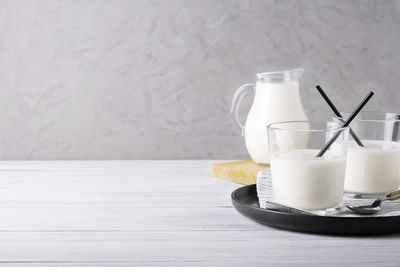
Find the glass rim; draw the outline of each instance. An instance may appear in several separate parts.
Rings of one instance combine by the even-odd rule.
[[[391,119],[362,119],[357,116],[353,119],[353,123],[354,121],[363,122],[399,122],[400,120],[400,114],[398,113],[391,112],[377,111],[360,111],[358,115],[361,114],[381,114],[379,115],[388,114],[393,115],[393,118]],[[343,114],[349,114],[349,115],[353,112],[344,111],[340,113]],[[340,118],[336,115],[333,115],[334,118]]]
[[[349,128],[349,126],[344,127],[339,123],[334,121],[320,120],[299,120],[297,121],[285,121],[272,123],[267,126],[267,130],[274,130],[290,132],[338,132],[343,131]],[[321,129],[286,129],[277,127],[277,125],[290,124],[292,123],[309,123],[307,124],[316,123],[332,123],[337,125],[337,127]]]

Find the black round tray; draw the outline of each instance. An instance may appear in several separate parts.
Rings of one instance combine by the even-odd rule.
[[[316,233],[333,234],[352,234],[356,235],[365,234],[379,234],[400,233],[400,216],[361,217],[320,216],[295,214],[278,211],[263,209],[259,207],[258,199],[256,189],[256,184],[238,188],[231,194],[233,206],[242,214],[261,224],[291,230]]]

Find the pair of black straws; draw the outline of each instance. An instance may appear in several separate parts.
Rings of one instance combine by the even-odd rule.
[[[332,110],[340,122],[342,122],[342,127],[347,127],[358,114],[371,98],[374,94],[371,90],[367,95],[350,115],[346,120],[344,120],[341,114],[326,94],[323,90],[318,84],[316,87],[319,92]],[[316,156],[317,157],[322,157],[324,154],[340,135],[341,131],[338,131],[326,144],[319,152]],[[352,130],[350,127],[350,133],[357,144],[361,146],[364,146],[361,141]]]

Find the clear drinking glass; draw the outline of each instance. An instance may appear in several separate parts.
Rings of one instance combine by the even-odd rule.
[[[400,117],[398,114],[381,112],[362,111],[358,115],[351,124],[351,128],[356,136],[361,142],[363,146],[358,145],[352,136],[349,137],[350,141],[348,145],[346,170],[345,177],[345,192],[360,197],[375,197],[398,189],[400,181],[400,142],[399,144],[400,134],[399,128],[400,122]],[[348,117],[351,113],[341,113],[344,118]]]
[[[278,203],[288,206],[306,210],[321,211],[337,207],[342,203],[344,182],[346,154],[346,143],[348,139],[348,127],[342,127],[341,123],[324,121],[293,121],[289,122],[272,123],[268,127],[268,133],[271,162],[271,170],[274,200]],[[322,157],[316,157],[317,154],[334,135],[339,135],[334,144],[330,147]]]

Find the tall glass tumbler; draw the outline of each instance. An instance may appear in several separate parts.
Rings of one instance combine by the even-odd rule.
[[[270,150],[271,164],[271,170],[274,198],[276,202],[288,206],[308,210],[322,211],[336,207],[341,204],[343,195],[344,184],[346,149],[346,143],[348,139],[348,127],[342,127],[341,123],[325,121],[293,121],[289,122],[272,123],[268,127],[268,134]],[[334,135],[339,135],[336,141],[326,152],[322,157],[315,157],[318,153]]]
[[[378,112],[364,111],[359,113],[356,119],[354,119],[350,126],[357,138],[360,139],[363,146],[358,145],[351,136],[347,153],[347,159],[344,190],[348,193],[375,197],[377,195],[381,195],[398,189],[400,182],[400,118],[398,114],[383,112]],[[342,113],[345,119],[350,113]]]

